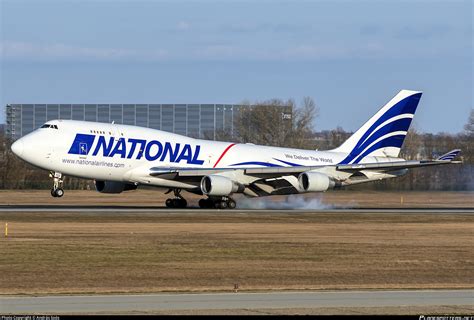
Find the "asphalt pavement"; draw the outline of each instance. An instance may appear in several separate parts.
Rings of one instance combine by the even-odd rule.
[[[147,312],[173,310],[220,310],[243,309],[267,309],[343,307],[380,307],[403,306],[439,306],[474,305],[474,290],[405,290],[403,291],[344,291],[322,292],[283,292],[261,293],[229,293],[173,294],[116,295],[58,296],[26,297],[22,296],[0,297],[0,314],[22,314],[45,313],[62,314],[81,313],[85,314],[96,313],[108,313]]]

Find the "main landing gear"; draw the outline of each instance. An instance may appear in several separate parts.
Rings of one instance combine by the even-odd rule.
[[[165,203],[168,208],[186,208],[187,206],[187,201],[180,195],[181,189],[175,189],[173,190],[175,198],[171,198],[167,199]]]
[[[199,207],[204,209],[232,209],[236,208],[236,202],[231,198],[227,196],[222,197],[209,197],[205,199],[199,199]],[[168,198],[165,203],[168,208],[187,208],[187,201],[180,195],[181,189],[170,189],[167,193],[174,191],[174,198]]]
[[[233,209],[236,207],[236,203],[232,198],[228,197],[222,197],[214,198],[208,197],[210,198],[199,200],[199,204],[200,208],[204,208],[211,209],[209,208],[222,209]]]
[[[51,195],[54,197],[61,197],[64,195],[64,191],[62,188],[63,182],[62,178],[62,174],[58,172],[50,172],[49,176],[52,178],[53,178],[53,187],[51,190]]]

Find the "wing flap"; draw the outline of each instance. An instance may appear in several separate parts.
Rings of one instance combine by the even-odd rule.
[[[273,167],[255,168],[243,169],[245,174],[248,175],[263,178],[267,178],[285,176],[298,174],[303,172],[322,168],[328,166],[309,166],[287,167]]]

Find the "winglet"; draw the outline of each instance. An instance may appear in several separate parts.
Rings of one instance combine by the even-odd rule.
[[[451,161],[462,151],[459,149],[455,149],[450,151],[449,152],[442,155],[437,158],[436,160],[446,160]]]

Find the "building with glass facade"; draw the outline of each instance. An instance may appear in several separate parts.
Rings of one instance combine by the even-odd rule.
[[[233,133],[234,127],[234,117],[242,106],[238,105],[214,104],[12,104],[6,106],[6,135],[15,140],[38,128],[48,120],[57,119],[68,119],[134,125],[157,129],[193,137],[215,139],[216,132],[223,130]]]

